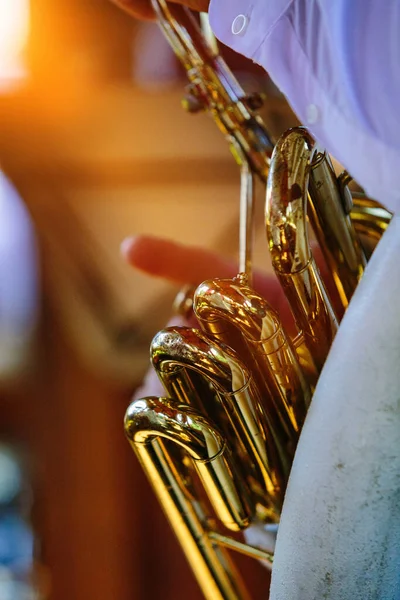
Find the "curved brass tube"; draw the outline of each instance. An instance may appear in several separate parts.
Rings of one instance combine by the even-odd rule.
[[[385,208],[381,203],[362,195],[353,195],[353,204],[350,216],[358,235],[372,238],[377,243],[381,238],[383,234],[386,230],[392,218],[392,213]]]
[[[216,53],[207,43],[193,15],[184,7],[168,3],[164,0],[152,0],[152,4],[157,16],[158,21],[173,50],[185,69],[190,83],[184,107],[191,112],[197,112],[201,110],[208,110],[227,140],[237,163],[241,165],[245,156],[253,171],[266,180],[273,144],[266,129],[254,109],[261,102],[261,98],[247,96],[220,55]]]
[[[180,405],[167,400],[151,399],[147,398],[133,402],[130,408],[130,426],[134,428],[133,441],[138,444],[145,443],[154,438],[161,438],[172,441],[182,447],[192,459],[198,475],[210,499],[219,518],[228,528],[236,531],[249,525],[254,512],[244,481],[237,469],[228,445],[221,434],[209,420],[197,411],[185,405]]]
[[[209,600],[248,600],[249,596],[241,579],[225,549],[213,541],[208,528],[208,521],[205,510],[201,502],[191,496],[187,486],[188,471],[183,459],[177,470],[177,457],[174,451],[174,441],[182,445],[194,456],[193,464],[204,469],[213,458],[207,459],[211,441],[211,455],[215,443],[219,448],[220,436],[211,423],[199,413],[185,406],[184,414],[177,403],[165,398],[150,397],[134,401],[128,408],[125,418],[125,433],[135,453],[144,469],[166,515],[188,559],[205,597]],[[204,467],[201,462],[203,457],[206,461]],[[165,440],[166,427],[168,432]],[[184,429],[183,441],[181,435]],[[194,446],[190,443],[194,439]]]
[[[199,331],[181,327],[170,327],[158,333],[153,340],[151,350],[153,365],[167,393],[181,403],[195,408],[210,417],[214,423],[218,423],[225,440],[229,440],[238,470],[242,473],[241,484],[245,481],[258,515],[276,521],[281,508],[291,462],[288,458],[288,446],[292,443],[293,453],[297,439],[288,439],[287,433],[264,408],[264,398],[248,366],[244,364],[231,349],[209,339]],[[247,525],[239,521],[235,524],[220,516],[225,525],[231,529],[241,528]],[[215,506],[219,503],[211,500]]]
[[[347,174],[336,179],[328,154],[319,151],[311,135],[301,127],[289,131],[280,138],[272,154],[272,142],[257,112],[261,98],[246,95],[215,48],[208,45],[192,15],[184,7],[161,0],[151,0],[164,34],[185,69],[190,84],[184,107],[191,112],[208,111],[226,138],[237,162],[241,167],[240,252],[240,273],[236,279],[207,281],[199,286],[194,295],[194,310],[203,332],[175,327],[161,331],[153,340],[151,351],[153,365],[170,399],[150,397],[134,401],[128,410],[125,426],[127,435],[177,535],[206,598],[214,600],[248,600],[248,596],[223,547],[231,548],[271,563],[271,555],[211,529],[210,520],[192,476],[196,472],[220,521],[231,530],[238,531],[257,520],[278,522],[296,444],[310,402],[314,377],[322,368],[339,324],[308,243],[307,222],[308,218],[331,271],[344,310],[363,273],[369,251],[359,242],[358,233],[377,239],[386,227],[391,214],[372,201],[354,199],[352,207]],[[274,268],[289,301],[300,335],[292,342],[284,332],[277,313],[250,287],[254,185],[256,177],[267,183],[266,228]],[[185,293],[181,299],[182,309],[190,310]]]
[[[234,280],[217,279],[203,282],[195,291],[193,304],[194,312],[203,330],[210,337],[235,349],[245,364],[250,365],[261,389],[264,389],[263,402],[269,422],[274,425],[273,429],[280,438],[287,452],[291,447],[294,451],[299,431],[304,420],[311,397],[311,390],[301,370],[295,350],[290,339],[286,334],[276,313],[264,299],[246,284],[246,277],[240,275]]]
[[[309,176],[311,165],[316,149],[311,136],[301,128],[296,128],[283,135],[277,144],[272,155],[270,171],[268,176],[266,202],[266,230],[274,269],[287,297],[299,330],[318,370],[322,369],[338,326],[338,321],[310,248],[307,227],[307,205]]]
[[[288,137],[296,143],[295,137],[306,140],[310,148],[309,180],[308,187],[309,200],[308,213],[309,220],[335,284],[343,309],[345,310],[363,274],[367,262],[365,254],[354,226],[353,221],[347,213],[347,202],[350,202],[351,194],[345,182],[345,176],[336,177],[329,155],[325,152],[313,151],[315,142],[310,134],[303,128],[295,128],[288,133]]]

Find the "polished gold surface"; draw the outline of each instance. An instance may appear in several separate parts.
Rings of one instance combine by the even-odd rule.
[[[352,220],[348,213],[352,203],[351,193],[346,184],[347,177],[342,174],[338,178],[335,174],[329,155],[325,152],[314,151],[310,164],[310,170],[308,191],[309,197],[309,219],[335,284],[342,307],[345,310],[362,276],[366,263],[366,258]],[[302,137],[307,135],[309,145],[315,149],[315,143],[310,134],[301,128],[296,128],[288,134]]]
[[[164,0],[152,0],[163,31],[186,70],[190,84],[185,104],[190,111],[208,110],[224,134],[241,169],[239,256],[239,273],[236,278],[205,281],[195,290],[187,287],[178,295],[174,310],[185,316],[195,314],[201,330],[170,326],[156,335],[151,346],[151,360],[168,398],[148,397],[133,401],[127,412],[124,429],[180,542],[205,597],[214,600],[240,600],[250,597],[226,551],[234,550],[272,564],[273,554],[226,535],[222,528],[237,532],[255,523],[277,523],[296,446],[316,381],[331,347],[339,321],[313,255],[308,236],[308,223],[313,229],[332,276],[339,300],[339,315],[346,308],[363,273],[368,257],[389,223],[391,216],[381,205],[363,197],[352,198],[348,185],[351,178],[346,172],[336,178],[329,156],[319,149],[305,128],[293,128],[279,139],[272,154],[271,140],[255,109],[258,99],[246,96],[213,45],[209,47],[192,16],[183,7],[168,7]],[[254,189],[256,177],[267,185],[265,226],[274,270],[289,302],[299,332],[293,341],[286,333],[278,315],[251,286]]]
[[[232,152],[238,163],[242,164],[243,156],[245,156],[253,171],[263,177],[267,176],[269,160],[273,147],[271,140],[261,120],[254,109],[260,104],[261,98],[254,96],[247,96],[221,56],[208,44],[192,14],[182,6],[167,3],[163,0],[151,0],[162,30],[185,70],[189,80],[188,92],[184,101],[184,107],[190,112],[209,111],[218,126],[227,139]]]
[[[297,128],[283,135],[276,145],[272,156],[267,185],[266,208],[266,230],[274,269],[291,307],[298,328],[318,370],[322,369],[338,326],[338,320],[313,256],[308,239],[307,214],[307,205],[309,194],[309,179],[315,146],[311,137],[305,129]],[[317,206],[314,211],[314,220],[318,222]]]
[[[210,338],[218,340],[231,347],[235,348],[241,358],[247,365],[251,365],[254,379],[259,382],[260,388],[264,390],[263,399],[268,421],[268,427],[274,431],[273,435],[276,440],[280,439],[286,453],[293,443],[302,424],[311,398],[311,391],[301,371],[296,353],[291,341],[283,329],[277,314],[261,296],[247,285],[246,277],[242,275],[232,280],[214,280],[203,282],[194,293],[194,312],[202,328]]]
[[[351,219],[358,234],[367,238],[372,238],[376,244],[386,230],[392,217],[392,213],[378,202],[363,195],[353,194],[353,205],[351,211]]]
[[[260,495],[268,495],[270,503],[273,496],[273,445],[263,428],[257,411],[261,401],[258,390],[247,369],[229,348],[224,349],[196,330],[175,327],[164,330],[155,336],[151,350],[154,367],[168,394],[183,404],[194,407],[206,414],[219,426],[230,453],[234,453],[235,463],[231,468],[232,485],[227,477],[221,481],[220,489],[208,494],[222,523],[230,529],[237,530],[248,526],[255,513],[255,503],[252,499],[250,491],[251,481],[255,481],[261,490]],[[218,495],[223,493],[227,496],[226,505],[239,506],[238,497],[242,498],[243,509],[236,510],[237,518],[225,517],[222,511],[217,508],[223,506]]]
[[[200,450],[204,450],[203,456],[207,454],[207,433],[212,440],[219,435],[204,417],[193,409],[183,414],[178,404],[170,399],[160,398],[148,398],[135,401],[130,405],[125,418],[125,432],[134,450],[187,557],[205,596],[209,600],[233,600],[240,599],[247,600],[249,597],[233,564],[224,548],[212,541],[208,534],[207,515],[200,502],[196,502],[191,493],[192,489],[190,484],[191,474],[183,460],[177,465],[178,454],[169,442],[173,434],[169,435],[165,442],[157,432],[164,431],[166,425],[182,430],[181,416],[184,421],[190,420],[189,434],[198,427],[204,432],[203,443],[198,440],[200,434],[195,432]]]

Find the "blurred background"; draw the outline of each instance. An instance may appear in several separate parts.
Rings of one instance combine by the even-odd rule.
[[[173,536],[123,435],[123,414],[146,369],[150,339],[166,322],[177,288],[133,271],[120,260],[119,245],[126,235],[147,233],[211,248],[235,257],[237,246],[239,175],[226,143],[207,115],[189,116],[179,106],[186,80],[155,24],[134,22],[105,0],[0,0],[0,547],[0,600],[130,600],[202,598]],[[266,74],[235,54],[223,52],[246,89],[267,94],[264,116],[274,136],[297,122]],[[268,572],[251,561],[243,567],[250,571],[256,596],[268,587]],[[255,260],[267,269],[267,250],[260,217]]]

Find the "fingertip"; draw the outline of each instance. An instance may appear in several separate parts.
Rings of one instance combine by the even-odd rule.
[[[163,258],[169,247],[169,243],[165,240],[160,239],[152,236],[144,235],[138,235],[126,238],[122,243],[120,247],[121,254],[126,262],[137,269],[145,272],[149,274],[156,274],[159,268],[159,264],[163,264]]]
[[[136,236],[132,236],[125,238],[120,245],[120,253],[124,259],[125,261],[130,262],[130,256],[132,249],[135,245],[136,240]]]
[[[132,235],[134,236],[129,236],[122,241],[120,248],[121,253],[126,259],[130,260],[138,255],[148,251],[152,250],[161,244],[165,243],[165,241],[159,238],[148,235]]]

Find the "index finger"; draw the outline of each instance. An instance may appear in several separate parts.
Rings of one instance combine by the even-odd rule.
[[[210,250],[193,246],[182,245],[174,241],[142,235],[126,239],[120,248],[128,263],[141,271],[153,276],[166,279],[177,284],[191,284],[196,286],[208,279],[221,278],[234,278],[238,273],[238,265],[234,260],[222,256]],[[287,300],[281,287],[275,275],[254,271],[253,288],[268,301],[274,309],[278,311],[285,326],[293,327],[293,320]]]

